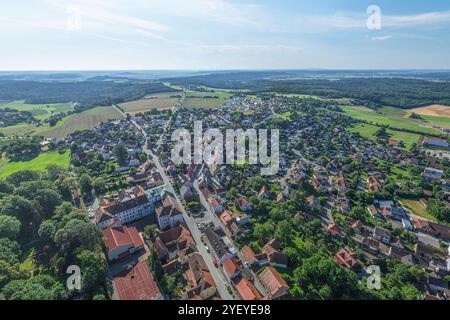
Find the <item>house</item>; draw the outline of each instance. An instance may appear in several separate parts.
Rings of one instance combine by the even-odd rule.
[[[205,235],[208,241],[212,247],[211,249],[215,254],[219,262],[222,264],[226,259],[231,258],[235,256],[235,254],[228,249],[223,240],[219,237],[217,233],[212,226],[209,226],[205,231]]]
[[[287,200],[287,198],[284,193],[283,194],[282,192],[278,194],[277,197],[276,201],[279,202],[283,202]]]
[[[256,255],[252,248],[246,245],[247,246],[243,246],[240,251],[242,258],[243,256],[244,264],[245,264],[250,267],[252,267],[258,265],[259,265],[259,261],[256,257]]]
[[[233,258],[227,258],[229,259],[225,259],[222,264],[225,275],[231,280],[235,279],[240,273],[241,269],[239,265],[237,264]]]
[[[267,186],[265,184],[261,189],[259,193],[258,194],[258,198],[263,199],[268,199],[270,196],[269,190]]]
[[[95,214],[95,220],[99,228],[104,229],[118,220],[125,224],[141,219],[154,213],[154,209],[157,201],[150,201],[144,191],[142,187],[137,187],[130,190],[122,191],[114,196],[106,197],[100,201],[100,205]]]
[[[163,230],[168,228],[172,228],[179,224],[184,222],[183,215],[177,204],[175,199],[171,195],[167,194],[164,199],[161,206],[156,209],[156,214],[159,226],[161,230]]]
[[[248,201],[245,197],[242,196],[237,199],[236,204],[239,210],[246,212],[252,210],[252,203]]]
[[[288,260],[288,255],[279,251],[280,249],[280,244],[274,239],[270,241],[262,248],[262,253],[267,255],[267,259],[269,263],[273,264],[278,267],[283,268],[287,268]]]
[[[382,215],[378,212],[377,208],[373,205],[369,205],[367,208],[368,211],[371,216],[375,218],[382,219]]]
[[[191,182],[186,182],[181,186],[180,191],[181,197],[187,202],[196,201],[198,200],[198,196]]]
[[[413,223],[416,230],[430,235],[436,237],[448,240],[450,240],[450,227],[449,227],[442,225],[429,221],[420,219],[415,217],[411,217],[411,219]]]
[[[316,197],[313,195],[306,197],[306,204],[308,208],[313,209],[317,207],[318,206],[318,202]]]
[[[113,278],[113,283],[120,300],[163,300],[163,296],[157,285],[157,284],[149,270],[147,261],[139,261],[134,267],[129,270],[125,271]]]
[[[335,260],[341,265],[353,270],[357,269],[359,266],[358,260],[356,259],[356,255],[355,253],[351,253],[348,249],[344,248],[342,248],[335,256]]]
[[[123,225],[119,222],[118,222],[106,228],[102,232],[102,234],[105,238],[105,244],[107,252],[108,260],[113,261],[123,258],[131,254],[140,250],[144,249],[144,243],[142,238],[135,227],[128,227]]]
[[[256,300],[260,300],[263,298],[262,297],[252,282],[244,278],[240,279],[235,285],[235,287],[239,294],[243,301],[244,300],[248,300],[252,301]]]
[[[271,266],[267,266],[259,275],[259,279],[265,288],[268,292],[268,299],[276,299],[282,297],[288,293],[289,287],[286,282],[281,276],[276,269]]]
[[[186,293],[184,298],[190,300],[200,300],[209,299],[215,296],[217,291],[216,285],[210,272],[203,258],[199,253],[195,252],[188,256],[187,261],[188,266],[185,275],[188,284]]]
[[[388,244],[391,242],[392,235],[390,231],[386,229],[379,227],[375,227],[373,233],[373,238],[383,243]]]
[[[218,198],[214,196],[214,198],[213,196],[209,202],[209,205],[212,212],[217,215],[221,214],[224,210],[224,208],[219,198]]]
[[[328,234],[332,237],[338,237],[340,236],[342,231],[341,230],[337,225],[333,224],[329,224],[327,227],[327,234]]]
[[[190,233],[187,227],[183,224],[177,226],[166,231],[160,233],[158,237],[155,240],[153,244],[159,259],[164,262],[179,257],[183,257],[197,250],[196,249],[195,242]]]
[[[427,144],[432,147],[443,148],[448,149],[449,147],[449,146],[448,142],[442,139],[434,138],[430,138],[429,140],[428,138]]]
[[[220,216],[220,219],[222,223],[224,226],[228,226],[233,222],[234,222],[236,218],[234,213],[233,212],[229,210],[225,210]]]
[[[422,175],[424,179],[429,181],[434,180],[439,180],[443,177],[444,173],[444,171],[430,167],[426,167],[423,172]]]

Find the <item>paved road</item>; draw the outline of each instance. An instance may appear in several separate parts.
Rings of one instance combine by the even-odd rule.
[[[198,180],[195,180],[193,184],[194,188],[199,195],[200,200],[201,204],[205,207],[207,215],[211,222],[216,226],[221,226],[230,240],[232,239],[231,235],[228,230],[222,223],[219,217],[210,209],[209,204],[206,198],[201,191],[198,185]],[[252,275],[254,282],[255,286],[262,295],[263,296],[267,296],[267,292],[257,276],[250,268],[245,267]],[[242,260],[240,261],[245,261],[239,251],[238,252],[238,257]]]
[[[184,220],[196,242],[197,250],[202,256],[216,284],[219,295],[225,300],[234,300],[234,297],[229,293],[225,283],[229,282],[219,271],[214,265],[212,256],[208,253],[204,244],[202,243],[201,238],[202,234],[198,228],[197,224],[193,218],[188,215],[177,194],[174,189],[161,164],[158,156],[148,149],[147,144],[147,136],[144,130],[134,121],[131,122],[143,133],[145,139],[144,152],[151,156],[164,182],[168,187],[169,191],[174,195],[178,203],[183,214]]]

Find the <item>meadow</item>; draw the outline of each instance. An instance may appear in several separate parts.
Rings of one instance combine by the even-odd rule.
[[[0,108],[8,108],[15,109],[21,111],[27,111],[31,112],[34,117],[40,120],[48,119],[51,115],[63,112],[71,111],[74,109],[74,105],[71,103],[47,104],[28,104],[23,101],[13,101],[15,102],[0,103]]]
[[[383,125],[402,130],[410,130],[426,134],[439,134],[440,130],[435,128],[431,128],[431,123],[423,119],[413,119],[409,118],[409,112],[398,108],[386,107],[381,108],[376,111],[364,107],[350,106],[343,106],[342,108],[346,114],[356,119],[371,122],[376,125]]]
[[[162,110],[167,110],[171,109],[175,107],[179,99],[168,96],[157,96],[147,97],[139,100],[123,103],[118,105],[126,112],[134,115],[138,113],[142,113],[147,112],[153,109]]]
[[[0,163],[0,179],[6,178],[8,176],[18,171],[25,170],[30,170],[39,172],[44,171],[49,164],[54,164],[66,169],[70,166],[70,151],[66,151],[62,154],[59,153],[59,151],[53,151],[40,154],[39,156],[29,161],[17,162],[10,162],[4,158]]]
[[[404,149],[409,150],[413,144],[418,142],[421,136],[418,134],[387,129],[387,133],[389,134],[389,138],[398,141],[403,141],[404,145]],[[367,124],[359,124],[350,129],[351,132],[355,132],[359,133],[363,137],[374,141],[377,139],[376,132],[381,128],[374,125]]]

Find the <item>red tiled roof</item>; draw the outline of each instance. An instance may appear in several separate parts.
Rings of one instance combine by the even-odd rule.
[[[226,225],[230,224],[235,218],[234,215],[234,213],[228,210],[225,210],[220,216],[220,218],[223,224]]]
[[[248,246],[244,246],[240,251],[245,261],[250,264],[250,265],[255,263],[258,262],[258,261],[255,256],[256,256],[255,253],[252,248]]]
[[[103,236],[106,238],[105,244],[108,251],[109,252],[113,250],[118,247],[131,245],[134,247],[139,247],[144,245],[143,241],[136,228],[134,227],[128,227],[120,225],[112,225],[102,231]]]
[[[244,278],[242,278],[235,286],[239,294],[243,300],[259,300],[262,298],[260,294],[255,287],[252,282]]]
[[[224,260],[223,265],[224,270],[228,276],[232,277],[234,275],[240,271],[240,268],[235,262],[232,258],[227,258],[229,259]]]
[[[347,267],[347,268],[351,269],[358,265],[358,261],[356,258],[356,254],[354,253],[349,252],[346,248],[342,248],[335,256],[336,261],[340,264]]]
[[[161,297],[161,293],[150,272],[146,261],[142,261],[130,270],[123,273],[115,277],[113,281],[121,301],[122,300],[153,300]]]
[[[280,291],[289,289],[289,287],[285,281],[281,276],[276,269],[271,266],[267,266],[260,274],[259,277],[264,286],[267,288],[271,296],[277,296],[281,292]]]

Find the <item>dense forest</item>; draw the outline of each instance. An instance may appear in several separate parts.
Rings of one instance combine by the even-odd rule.
[[[0,80],[0,101],[6,101],[25,100],[26,103],[34,104],[49,103],[64,103],[73,102],[78,104],[75,111],[79,111],[88,108],[96,106],[107,106],[132,100],[139,99],[146,95],[154,93],[175,91],[174,90],[160,83],[153,82],[121,80],[121,82],[107,81],[97,81],[93,80],[76,82],[50,82],[22,81]]]
[[[277,92],[293,94],[303,94],[314,95],[331,98],[350,98],[371,103],[377,105],[384,105],[402,108],[408,108],[434,104],[441,104],[450,105],[450,82],[442,81],[430,81],[417,79],[397,78],[365,78],[361,77],[355,78],[343,78],[338,80],[316,79],[275,79],[272,73],[250,72],[237,72],[235,73],[224,73],[168,79],[171,83],[188,86],[205,86],[215,88],[235,89],[240,90],[245,89],[257,92]]]
[[[15,173],[4,180],[0,180],[0,299],[15,300],[91,299],[108,299],[110,292],[110,284],[106,281],[107,266],[102,254],[102,239],[98,228],[88,221],[86,212],[75,208],[71,202],[71,190],[77,189],[77,180],[69,173],[55,166],[49,166],[46,172],[42,173],[23,171]],[[69,291],[66,286],[67,270],[72,264],[81,267],[81,290]]]

